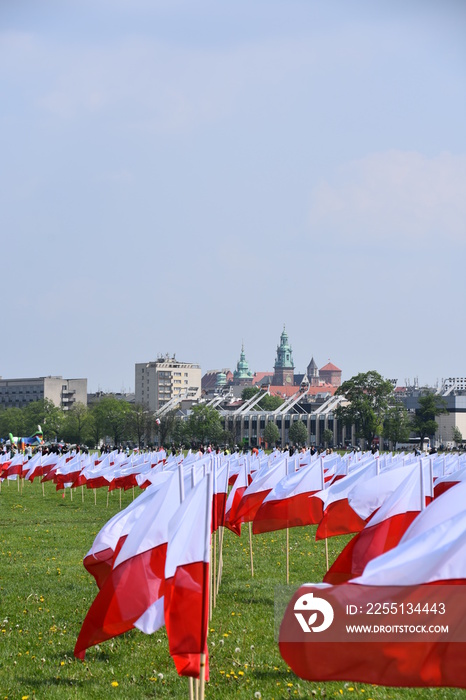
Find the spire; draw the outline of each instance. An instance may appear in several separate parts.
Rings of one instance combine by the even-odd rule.
[[[242,380],[249,379],[253,377],[253,373],[249,370],[249,366],[245,356],[244,347],[244,341],[242,344],[240,358],[237,364],[237,367],[233,374],[234,380]]]

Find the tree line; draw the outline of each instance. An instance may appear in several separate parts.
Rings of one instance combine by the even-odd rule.
[[[338,388],[336,394],[347,400],[335,409],[335,417],[348,427],[355,426],[356,437],[364,439],[370,446],[376,436],[381,436],[395,444],[407,441],[412,433],[420,440],[421,448],[426,438],[434,435],[437,429],[437,416],[447,413],[445,399],[427,390],[418,397],[418,408],[412,414],[396,399],[393,384],[385,379],[377,372],[373,370],[368,372],[359,374],[346,381]],[[462,440],[458,430],[456,429],[456,439]]]
[[[46,442],[63,442],[96,448],[106,439],[116,446],[128,443],[138,446],[169,445],[173,443],[177,445],[206,444],[231,444],[234,438],[223,430],[219,414],[216,410],[202,404],[194,407],[188,419],[184,421],[173,411],[159,418],[142,404],[132,404],[111,396],[102,398],[90,407],[76,402],[69,410],[64,411],[47,399],[34,401],[21,408],[16,407],[0,408],[0,437],[6,440],[10,433],[17,437],[26,437],[34,433],[40,424]]]

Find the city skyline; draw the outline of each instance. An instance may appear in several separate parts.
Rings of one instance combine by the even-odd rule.
[[[220,5],[211,0],[168,2],[164,0],[70,0],[66,3],[4,0],[0,9],[0,87],[5,100],[1,115],[0,224],[3,235],[2,302],[6,338],[2,344],[0,374],[4,377],[44,376],[87,377],[90,391],[134,387],[134,365],[167,353],[210,369],[237,365],[242,340],[252,370],[272,369],[277,341],[284,323],[292,345],[296,372],[303,372],[313,355],[320,367],[330,359],[342,369],[344,379],[373,368],[388,378],[418,378],[421,385],[464,374],[465,331],[461,309],[466,293],[461,261],[466,253],[466,5],[455,0],[412,2],[257,0]]]

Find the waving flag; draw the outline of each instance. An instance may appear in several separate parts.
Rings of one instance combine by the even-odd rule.
[[[144,509],[132,527],[114,562],[111,570],[98,593],[86,616],[76,643],[74,653],[76,657],[83,659],[86,651],[89,647],[123,633],[133,628],[135,624],[152,605],[163,596],[165,571],[165,562],[168,538],[168,523],[179,506],[179,482],[177,473],[153,492],[144,492]]]
[[[296,674],[302,678],[315,681],[341,680],[356,681],[389,686],[466,687],[466,665],[464,661],[466,652],[465,607],[463,589],[466,579],[466,482],[461,482],[431,502],[410,525],[397,546],[369,562],[361,576],[341,585],[311,584],[301,587],[291,600],[282,623],[279,646],[282,656]],[[322,611],[330,600],[334,614],[327,616],[327,627],[322,635],[305,635],[299,624],[296,633],[296,609],[307,600],[313,602],[317,597]],[[353,605],[355,620],[366,610],[368,600],[374,609],[385,604],[388,612],[378,616],[364,615],[370,630],[352,627],[349,637],[344,615]],[[393,627],[401,618],[408,629],[403,633],[370,637],[376,624]],[[419,600],[419,613],[404,616],[411,600]],[[326,641],[333,626],[339,632],[339,637]],[[405,641],[411,628],[419,635]],[[395,596],[394,611],[390,611],[390,596]],[[302,638],[315,639],[319,643],[310,643]]]
[[[322,489],[324,476],[320,462],[313,461],[309,466],[304,467],[298,471],[284,477],[266,497],[257,511],[253,523],[253,530],[255,534],[273,531],[290,527],[319,523],[322,517],[322,500],[309,497]]]
[[[165,621],[169,643],[169,649],[179,675],[200,678],[201,654],[207,658],[207,641],[209,598],[209,574],[212,496],[212,474],[207,474],[189,493],[170,522],[165,571],[164,601]]]

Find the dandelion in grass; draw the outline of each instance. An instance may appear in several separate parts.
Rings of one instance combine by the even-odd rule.
[[[118,687],[119,683],[116,681],[112,681],[111,684],[112,687]]]

